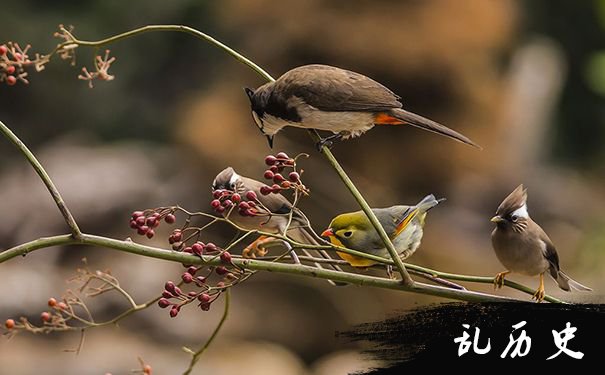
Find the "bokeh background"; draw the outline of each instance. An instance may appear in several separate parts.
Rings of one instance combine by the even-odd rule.
[[[595,291],[590,294],[566,294],[548,279],[546,292],[572,301],[603,302],[605,202],[605,1],[357,1],[184,0],[56,2],[26,0],[3,3],[0,39],[32,44],[34,51],[49,52],[57,42],[51,37],[58,24],[74,25],[76,36],[93,41],[149,23],[186,24],[213,35],[253,59],[275,76],[293,67],[309,63],[326,63],[365,73],[401,95],[405,107],[461,131],[484,147],[482,152],[412,128],[376,128],[363,137],[338,144],[333,151],[373,206],[416,202],[429,192],[448,200],[430,213],[422,247],[408,262],[455,273],[491,275],[503,270],[491,249],[489,219],[502,199],[521,182],[528,187],[530,212],[556,243],[564,270]],[[98,82],[93,90],[76,78],[82,65],[91,66],[92,50],[79,49],[76,67],[54,60],[43,73],[32,73],[30,86],[0,87],[0,119],[13,129],[40,158],[85,231],[120,238],[133,235],[126,224],[132,210],[178,203],[194,210],[208,210],[209,186],[216,173],[230,164],[243,175],[261,178],[268,147],[253,123],[242,87],[261,85],[261,78],[220,51],[185,34],[154,33],[123,41],[110,47],[117,60],[111,70],[117,77],[112,83]],[[281,275],[260,274],[233,290],[232,313],[218,338],[193,373],[232,374],[236,373],[343,374],[375,364],[359,353],[363,347],[334,336],[358,323],[382,319],[403,310],[446,300],[419,295],[356,287],[331,288],[324,281]],[[180,373],[190,359],[179,347],[198,347],[210,334],[223,310],[217,304],[207,314],[190,308],[173,320],[164,309],[152,308],[115,326],[90,331],[80,355],[63,351],[78,346],[78,334],[20,335],[9,341],[0,339],[0,373],[29,374],[43,369],[46,374],[125,374],[137,366],[137,355],[152,364],[157,374]],[[0,265],[0,320],[25,315],[37,322],[49,296],[59,297],[84,256],[92,269],[109,269],[140,302],[159,294],[166,279],[177,279],[182,266],[105,249],[72,247],[45,249]],[[64,223],[35,173],[11,144],[0,142],[0,250],[40,237],[67,232]],[[312,196],[300,203],[318,231],[324,229],[334,215],[358,207],[304,131],[289,128],[276,138],[276,150],[312,155],[303,165]],[[99,319],[113,316],[125,307],[117,297],[92,302]],[[216,242],[229,240],[231,233],[225,227],[208,235]],[[135,238],[146,245],[165,246],[166,232],[151,240]],[[516,275],[511,278],[536,288],[538,280]],[[529,296],[505,289],[496,293],[525,299]],[[467,285],[491,293],[490,285]]]

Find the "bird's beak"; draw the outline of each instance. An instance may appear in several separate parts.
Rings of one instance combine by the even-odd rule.
[[[497,215],[493,217],[489,220],[494,223],[499,223],[505,220],[501,217]]]
[[[270,148],[272,149],[273,147],[273,142],[274,136],[270,135],[266,135],[267,140]]]
[[[321,233],[321,237],[330,237],[334,236],[334,233],[332,229],[330,228],[328,228]]]

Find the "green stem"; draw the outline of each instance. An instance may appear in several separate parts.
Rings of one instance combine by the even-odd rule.
[[[224,311],[221,319],[210,337],[203,346],[197,351],[192,354],[192,358],[190,362],[189,366],[183,374],[184,375],[190,374],[193,368],[198,361],[200,357],[210,345],[213,341],[222,327],[228,316],[230,305],[230,289],[226,289],[225,296]]]
[[[238,267],[256,271],[267,271],[302,276],[313,277],[356,285],[398,290],[436,296],[458,300],[474,302],[521,301],[516,299],[471,291],[465,290],[458,290],[416,282],[412,285],[406,285],[396,280],[352,273],[317,268],[305,265],[281,263],[249,259],[233,258],[233,264]],[[63,235],[38,239],[15,247],[0,253],[0,263],[12,258],[25,255],[35,250],[51,246],[68,245],[81,245],[98,246],[150,257],[186,264],[211,265],[221,265],[221,260],[217,257],[206,256],[202,258],[185,253],[160,249],[135,243],[130,240],[124,241],[83,233],[78,240],[69,235]],[[435,274],[445,279],[449,277],[456,280],[486,283],[492,283],[494,278],[467,276],[443,273],[416,266],[408,265],[412,268],[431,274]],[[557,303],[564,303],[563,301],[547,296],[546,300]],[[507,286],[518,289],[519,284],[507,282]],[[522,287],[521,291],[528,291],[528,287]]]
[[[0,132],[2,132],[7,139],[17,147],[29,162],[41,179],[47,188],[70,229],[73,236],[76,238],[80,236],[81,232],[73,216],[65,203],[58,190],[52,181],[50,177],[36,157],[29,149],[4,123],[0,121]]]

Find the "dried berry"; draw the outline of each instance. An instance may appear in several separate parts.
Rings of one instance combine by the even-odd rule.
[[[161,308],[165,308],[171,305],[170,301],[169,300],[165,298],[161,298],[158,302],[158,306]]]
[[[6,329],[13,329],[15,326],[15,321],[12,319],[8,319],[5,321],[5,325]]]
[[[177,306],[173,306],[170,311],[170,317],[174,318],[175,317],[177,316],[179,312],[179,308]]]
[[[0,55],[4,55],[6,54],[8,50],[6,46],[4,45],[0,45]]]
[[[285,160],[289,159],[289,156],[284,152],[280,152],[275,156],[279,159],[281,159]]]
[[[205,303],[209,302],[211,298],[209,294],[206,293],[202,293],[197,297],[200,302]]]
[[[51,314],[48,312],[42,312],[40,316],[42,321],[45,322],[49,322],[51,319]]]
[[[146,237],[150,239],[155,235],[155,233],[153,229],[149,229],[146,233]]]
[[[191,283],[193,281],[193,277],[190,273],[186,272],[182,274],[182,277],[181,277],[184,283]]]
[[[50,298],[47,303],[49,307],[55,307],[57,304],[57,300],[54,298]]]
[[[215,271],[217,274],[218,275],[224,275],[228,273],[229,271],[223,266],[217,266],[215,270]]]
[[[298,172],[294,172],[294,171],[289,173],[288,178],[291,182],[298,182],[300,179],[300,174]]]
[[[270,166],[274,165],[276,161],[276,157],[272,155],[269,155],[265,157],[265,164],[269,166]]]
[[[223,263],[230,264],[232,263],[232,258],[230,253],[226,251],[225,251],[221,253],[220,258]]]
[[[260,193],[263,195],[267,195],[271,193],[272,191],[271,187],[265,185],[260,188]]]
[[[176,219],[175,215],[173,214],[168,214],[164,219],[166,223],[171,224],[175,223]]]

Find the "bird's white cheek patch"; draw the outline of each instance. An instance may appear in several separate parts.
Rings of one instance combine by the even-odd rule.
[[[521,217],[526,219],[529,217],[526,204],[525,204],[519,208],[512,213],[514,217],[515,216]]]

